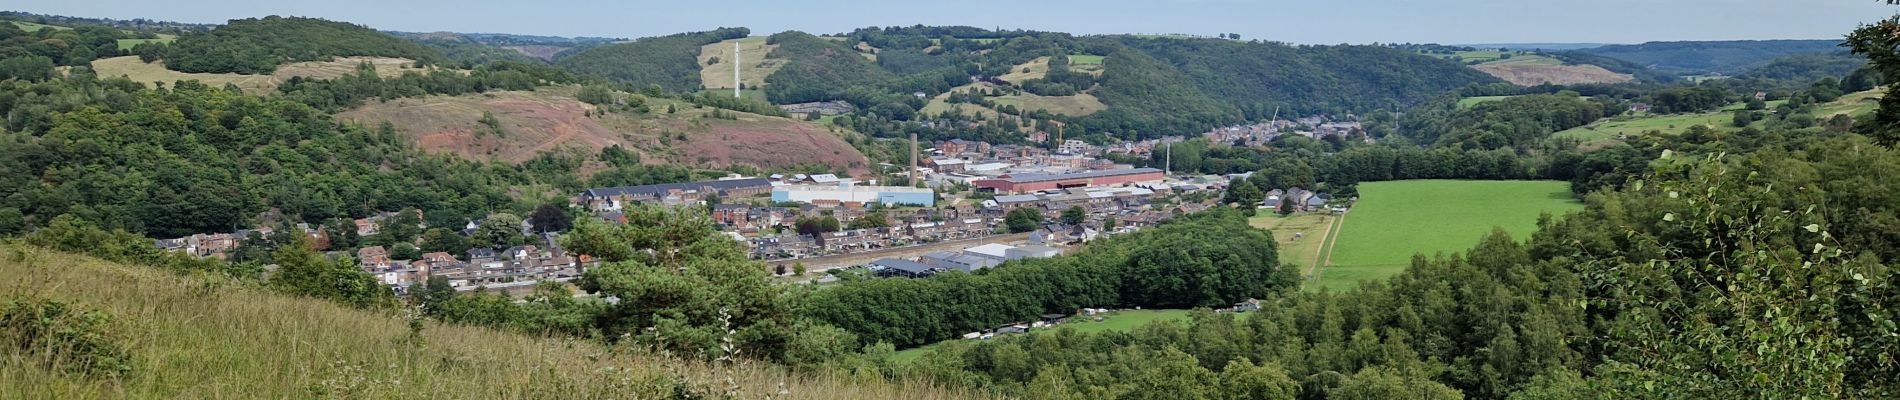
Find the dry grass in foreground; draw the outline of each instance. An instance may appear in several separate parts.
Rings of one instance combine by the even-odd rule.
[[[675,398],[696,393],[716,397],[792,399],[958,399],[963,395],[920,383],[892,384],[873,379],[802,376],[773,366],[748,363],[719,368],[700,363],[613,351],[595,342],[531,337],[481,328],[424,323],[420,341],[412,339],[408,321],[402,317],[345,308],[319,300],[285,296],[221,278],[177,276],[154,268],[124,265],[9,243],[0,247],[0,301],[53,300],[81,309],[97,309],[113,316],[110,328],[130,354],[130,371],[120,376],[85,376],[48,367],[33,355],[12,347],[0,356],[0,398],[84,399],[95,398]]]

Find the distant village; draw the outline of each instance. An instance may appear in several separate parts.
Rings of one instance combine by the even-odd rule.
[[[890,278],[925,277],[949,271],[972,272],[1020,259],[1055,257],[1078,245],[1106,236],[1127,233],[1216,206],[1228,182],[1250,175],[1183,175],[1108,161],[1103,155],[1146,158],[1185,138],[1173,137],[1100,146],[1069,139],[1052,148],[954,139],[919,145],[914,166],[882,165],[884,172],[860,177],[843,177],[832,174],[774,174],[767,176],[732,176],[706,181],[589,189],[570,198],[572,209],[611,223],[627,223],[625,209],[645,204],[704,207],[724,234],[748,247],[751,257],[775,266],[773,273],[784,276],[803,275],[805,262],[813,263],[820,283],[838,279],[827,270]],[[349,255],[366,271],[397,291],[432,277],[445,277],[457,290],[525,290],[542,281],[567,282],[577,278],[593,260],[566,252],[559,244],[559,232],[536,235],[534,243],[504,248],[473,248],[460,255],[437,251],[404,258],[382,246],[328,250],[329,231],[300,223],[294,227],[334,259]],[[1348,134],[1360,129],[1358,122],[1333,122],[1315,117],[1220,128],[1203,134],[1208,140],[1257,145],[1288,134],[1312,137]],[[253,236],[272,236],[273,228],[262,228],[157,240],[162,249],[204,257],[224,257]],[[1257,207],[1277,210],[1286,201],[1302,212],[1344,212],[1344,203],[1326,194],[1295,188],[1274,188]],[[1027,209],[1043,216],[1035,230],[1011,233],[1004,220],[1010,212]],[[354,220],[356,236],[367,237],[387,228],[395,212]],[[837,230],[801,234],[795,225],[802,218],[835,218]],[[1062,213],[1078,208],[1087,216],[1078,223],[1063,222]],[[885,220],[872,227],[851,228],[857,220],[874,216]],[[483,221],[471,221],[455,231],[471,237]],[[1048,134],[1035,133],[1029,139],[1049,141]],[[914,182],[894,187],[890,182]]]

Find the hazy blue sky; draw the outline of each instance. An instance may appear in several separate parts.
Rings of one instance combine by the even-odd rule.
[[[1513,42],[1597,42],[1624,43],[1663,40],[1767,39],[1774,38],[1822,39],[1839,37],[1857,25],[1900,13],[1900,8],[1872,0],[1134,0],[1048,1],[1027,0],[903,1],[775,0],[684,1],[534,0],[14,0],[0,8],[63,15],[218,23],[228,19],[272,15],[308,16],[353,22],[385,30],[487,32],[572,36],[638,37],[743,25],[761,34],[795,29],[816,33],[844,32],[856,27],[925,24],[1034,29],[1078,33],[1241,33],[1244,37],[1313,44],[1391,42],[1484,43]]]

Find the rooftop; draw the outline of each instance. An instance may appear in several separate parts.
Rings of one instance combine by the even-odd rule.
[[[1030,174],[1010,175],[1006,179],[1018,183],[1040,182],[1047,181],[1104,177],[1119,176],[1152,173],[1161,173],[1161,170],[1152,168],[1134,168],[1130,169],[1104,170],[1059,174]]]
[[[749,187],[761,187],[772,186],[768,179],[762,178],[747,178],[743,179],[735,179],[633,186],[588,189],[584,194],[591,197],[607,197],[627,195],[660,195],[674,190],[689,191],[699,190],[703,188],[710,188],[714,190],[725,190]]]
[[[919,188],[904,186],[858,186],[816,185],[786,185],[774,188],[775,191],[780,190],[791,191],[791,190],[814,191],[845,192],[896,192],[919,193],[933,193],[932,189],[924,188]]]

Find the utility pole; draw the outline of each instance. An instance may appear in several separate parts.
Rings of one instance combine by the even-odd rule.
[[[911,135],[910,152],[910,167],[908,171],[909,185],[914,186],[917,184],[918,154],[918,138],[917,134],[913,133]]]

